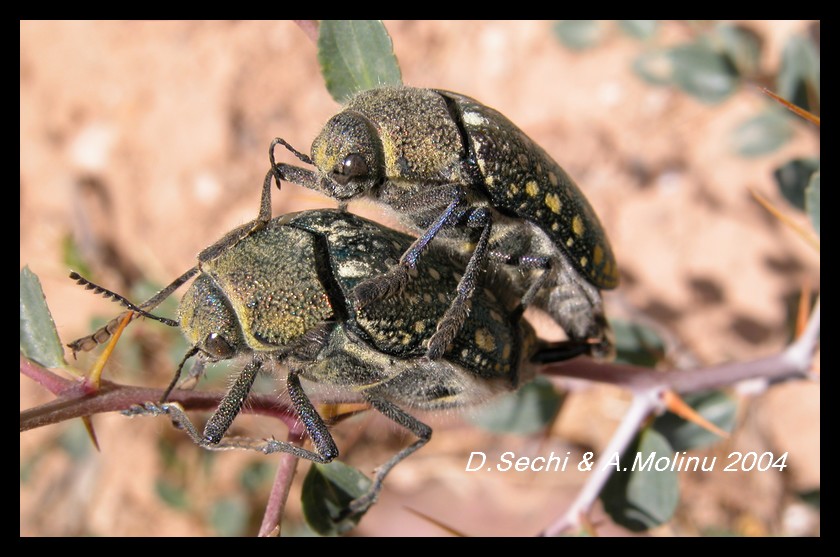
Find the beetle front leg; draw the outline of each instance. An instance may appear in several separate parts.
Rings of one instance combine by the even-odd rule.
[[[141,415],[154,416],[166,414],[177,428],[184,430],[194,443],[208,450],[250,450],[270,454],[281,452],[323,464],[329,463],[338,456],[339,452],[326,425],[302,389],[297,373],[291,373],[288,378],[288,388],[293,405],[318,453],[284,442],[273,439],[265,440],[242,437],[223,437],[233,420],[238,414],[251,387],[261,364],[253,361],[244,369],[207,424],[202,435],[178,403],[148,403],[131,409],[123,413],[132,416]]]
[[[409,279],[409,272],[416,268],[417,262],[427,246],[443,227],[455,224],[460,218],[463,213],[464,202],[465,197],[461,188],[449,186],[431,191],[431,197],[438,200],[443,194],[452,199],[450,203],[431,225],[409,248],[401,257],[399,264],[384,274],[364,281],[357,285],[354,290],[355,306],[360,309],[377,300],[389,297],[400,291]],[[421,203],[420,197],[430,197],[428,193],[416,197],[411,203]]]

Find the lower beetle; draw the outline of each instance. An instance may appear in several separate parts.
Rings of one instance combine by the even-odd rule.
[[[610,358],[614,347],[602,305],[601,290],[618,286],[618,272],[613,252],[599,219],[572,178],[543,150],[502,114],[464,95],[442,90],[405,87],[385,87],[359,92],[324,127],[312,144],[311,157],[299,152],[279,137],[271,145],[271,163],[280,178],[316,190],[345,203],[361,197],[381,204],[395,213],[407,227],[422,234],[390,269],[357,285],[353,295],[358,306],[392,295],[410,281],[410,275],[435,237],[472,256],[449,308],[429,342],[427,354],[433,359],[443,356],[469,313],[469,300],[477,288],[488,258],[513,266],[509,271],[511,278],[528,284],[522,301],[547,311],[573,341],[588,343],[592,356]],[[283,144],[305,163],[316,166],[314,171],[274,161],[274,146]]]
[[[426,344],[447,309],[466,265],[465,256],[436,245],[428,247],[424,264],[399,292],[358,309],[348,301],[357,284],[386,272],[415,239],[341,210],[319,210],[286,215],[257,225],[256,221],[234,230],[201,254],[197,265],[148,302],[132,308],[145,313],[192,276],[197,276],[180,302],[178,324],[193,348],[184,360],[196,354],[199,370],[205,362],[239,358],[246,363],[200,435],[176,404],[150,404],[136,413],[154,414],[165,413],[189,431],[196,442],[207,449],[252,448],[266,453],[283,452],[325,464],[340,454],[328,430],[305,391],[300,378],[352,391],[383,414],[419,438],[378,469],[369,492],[350,503],[350,513],[364,512],[376,499],[384,478],[395,465],[428,442],[432,429],[405,411],[403,407],[431,410],[471,405],[516,388],[535,374],[531,358],[546,345],[538,341],[522,315],[522,291],[502,273],[488,273],[485,287],[473,294],[470,312],[443,359],[425,358]],[[314,444],[314,452],[275,439],[248,445],[223,438],[247,397],[259,371],[281,364],[288,370],[287,386],[291,401]],[[70,345],[76,350],[85,350],[108,337],[108,328]],[[180,376],[182,362],[164,400]]]

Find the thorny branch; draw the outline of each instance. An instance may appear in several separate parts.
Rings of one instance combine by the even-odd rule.
[[[751,361],[676,371],[660,371],[635,366],[599,363],[583,358],[543,367],[543,374],[554,377],[574,378],[624,387],[633,393],[632,405],[603,453],[607,455],[623,453],[646,418],[663,410],[663,394],[668,391],[684,394],[729,386],[745,380],[762,378],[770,383],[809,378],[812,359],[818,343],[820,326],[820,307],[818,301],[806,328],[797,340],[780,353]],[[56,400],[20,413],[20,431],[104,412],[123,411],[152,400],[160,400],[164,390],[126,386],[104,380],[97,391],[84,379],[66,379],[20,356],[20,372],[57,395]],[[572,504],[565,513],[543,531],[542,535],[555,535],[580,525],[582,517],[590,510],[612,471],[611,467],[601,468],[596,460],[592,474]],[[260,530],[261,536],[278,534],[282,514],[296,468],[297,459],[291,455],[282,454],[278,470]],[[288,442],[300,445],[305,441],[305,434],[293,410],[280,404],[276,397],[271,395],[252,395],[243,411],[277,418],[289,427]],[[214,410],[224,394],[181,390],[174,390],[170,398],[188,410]]]
[[[602,454],[606,455],[623,454],[647,416],[664,411],[663,395],[668,391],[685,394],[728,386],[750,379],[765,379],[770,384],[795,379],[805,379],[810,376],[811,364],[819,340],[820,322],[820,306],[818,301],[804,331],[796,341],[780,353],[748,362],[733,363],[688,370],[665,372],[650,369],[597,363],[588,361],[580,366],[572,363],[552,364],[542,370],[547,375],[578,378],[625,387],[633,393],[631,406]],[[569,508],[540,534],[546,536],[554,536],[579,526],[592,507],[614,469],[595,460],[591,475]]]

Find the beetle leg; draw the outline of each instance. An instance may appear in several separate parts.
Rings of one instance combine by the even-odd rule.
[[[245,366],[221,401],[219,406],[205,426],[203,438],[206,443],[215,445],[219,443],[240,411],[252,387],[258,372],[262,365],[262,360],[255,359]]]
[[[400,291],[409,279],[409,271],[415,269],[419,258],[428,244],[440,231],[445,226],[449,226],[455,223],[463,213],[461,211],[464,201],[464,195],[460,189],[455,189],[454,198],[426,231],[416,240],[402,256],[399,263],[385,274],[366,280],[357,285],[354,290],[355,306],[360,309],[377,300],[388,297]]]
[[[302,389],[297,373],[290,373],[288,377],[288,388],[293,405],[305,427],[318,453],[284,442],[273,439],[261,440],[239,437],[223,437],[233,420],[239,412],[261,366],[261,362],[255,359],[243,369],[233,386],[223,399],[219,407],[207,423],[203,434],[201,434],[178,403],[147,403],[124,412],[128,415],[154,415],[167,414],[177,428],[184,430],[194,443],[208,450],[225,450],[240,449],[257,451],[266,454],[281,452],[289,453],[297,457],[324,464],[329,463],[338,456],[339,452],[324,422]]]
[[[429,340],[426,356],[432,361],[441,358],[457,335],[469,314],[469,301],[474,292],[482,273],[486,269],[487,253],[492,223],[491,213],[485,208],[479,208],[470,213],[467,222],[468,227],[482,227],[481,234],[457,288],[457,294],[442,318],[438,323],[436,331]]]
[[[384,464],[377,469],[372,484],[366,493],[350,502],[348,510],[342,518],[355,514],[363,513],[375,503],[381,490],[384,479],[394,466],[418,450],[430,440],[433,430],[428,426],[389,401],[378,398],[368,398],[368,400],[375,409],[391,420],[409,431],[418,437],[417,441],[400,451]]]

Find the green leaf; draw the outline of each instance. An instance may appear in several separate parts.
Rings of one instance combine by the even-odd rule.
[[[726,55],[742,77],[751,77],[759,74],[762,45],[762,39],[758,34],[746,27],[729,23],[724,23],[717,26],[712,37],[720,46],[721,51]]]
[[[358,92],[382,86],[397,86],[402,84],[400,69],[393,51],[392,41],[381,21],[361,20],[323,20],[319,26],[318,57],[327,88],[333,98],[339,102],[344,102]]]
[[[792,36],[785,45],[783,49],[779,73],[777,77],[777,93],[790,102],[815,114],[819,114],[820,86],[820,56],[817,47],[807,38],[803,36]]]
[[[617,362],[648,367],[653,367],[661,360],[665,352],[665,346],[663,341],[653,329],[631,322],[618,319],[609,320],[615,336],[615,342],[617,353]]]
[[[652,37],[656,32],[658,28],[658,22],[655,20],[618,20],[618,25],[621,30],[632,37],[643,40]]]
[[[805,503],[818,510],[820,509],[820,490],[821,489],[817,488],[812,490],[801,492],[798,495]]]
[[[88,277],[92,276],[90,268],[87,264],[74,238],[71,234],[67,234],[62,239],[62,243],[61,247],[62,253],[62,259],[65,266],[76,271],[83,276]]]
[[[263,460],[258,460],[249,463],[240,474],[239,481],[244,490],[250,493],[257,493],[262,486],[269,485],[274,474],[273,466]]]
[[[155,490],[159,498],[167,505],[172,508],[180,510],[186,509],[190,506],[183,487],[177,486],[165,479],[158,479],[155,483]]]
[[[640,463],[646,463],[649,456],[653,454],[652,464],[662,457],[673,458],[674,452],[664,437],[649,428],[639,434],[621,458],[619,470],[614,471],[600,495],[605,510],[616,523],[633,531],[643,531],[660,525],[670,520],[676,510],[679,499],[679,487],[677,473],[666,469],[659,471],[655,469],[638,470]],[[632,470],[635,462],[638,469]]]
[[[662,415],[653,422],[652,427],[665,438],[675,451],[684,451],[704,447],[721,441],[721,437],[670,412]],[[690,394],[683,397],[685,402],[699,413],[704,418],[724,431],[730,432],[734,429],[737,413],[737,404],[735,400],[719,391]]]
[[[554,28],[554,32],[562,44],[571,49],[576,50],[583,50],[596,45],[604,37],[604,26],[602,22],[595,20],[562,20],[555,23]]]
[[[673,81],[675,85],[702,102],[713,104],[721,102],[730,96],[737,88],[740,82],[737,73],[728,58],[714,50],[707,42],[701,40],[694,43],[681,45],[671,48],[669,53],[673,66]]]
[[[670,55],[669,50],[658,48],[656,49],[651,49],[639,55],[634,61],[632,65],[633,71],[641,78],[652,85],[662,86],[672,84],[674,77],[674,63]]]
[[[348,508],[351,501],[366,493],[372,482],[361,472],[338,461],[326,465],[313,463],[303,483],[302,490],[302,506],[305,519],[311,528],[321,535],[340,535],[350,530],[358,524],[363,514],[354,515],[348,518],[341,518]]]
[[[819,169],[819,159],[795,159],[788,162],[774,171],[774,177],[784,198],[795,207],[801,210],[805,210],[805,193],[811,178],[815,171]]]
[[[47,368],[56,368],[66,366],[63,347],[60,341],[52,318],[38,277],[26,265],[20,272],[20,350],[23,355]]]
[[[210,510],[209,521],[213,528],[220,536],[229,537],[239,537],[245,535],[249,522],[250,510],[243,498],[234,496],[221,499],[213,504]]]
[[[58,439],[58,446],[69,455],[72,460],[78,462],[85,460],[91,455],[92,447],[91,438],[86,428],[80,420],[74,420],[74,422],[62,432]]]
[[[792,134],[792,128],[789,117],[777,108],[773,107],[745,121],[735,129],[732,138],[732,147],[734,151],[743,156],[758,156],[772,152],[788,141]]]
[[[820,172],[818,169],[812,176],[809,184],[805,192],[805,203],[806,211],[818,236],[820,233]]]
[[[538,377],[531,382],[526,384],[515,392],[504,395],[481,407],[474,412],[470,419],[475,424],[490,431],[528,435],[541,431],[549,424],[556,414],[565,396],[556,391],[550,381],[543,377]]]

